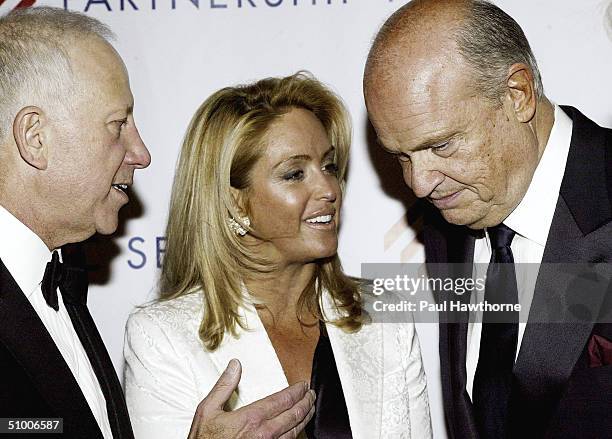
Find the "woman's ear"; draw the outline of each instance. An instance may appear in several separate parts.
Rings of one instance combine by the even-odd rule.
[[[230,186],[230,190],[233,201],[237,209],[239,214],[241,217],[248,216],[248,205],[246,193],[246,189],[238,189]]]
[[[42,129],[43,111],[38,107],[33,106],[29,106],[21,109],[17,114],[13,122],[13,136],[20,155],[25,162],[37,169],[42,170],[46,170],[48,162],[47,160],[48,154],[47,146],[44,140]]]

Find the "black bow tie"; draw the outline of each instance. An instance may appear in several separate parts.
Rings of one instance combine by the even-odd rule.
[[[59,310],[57,291],[58,287],[65,302],[72,303],[77,305],[86,303],[87,289],[87,274],[85,270],[69,266],[60,262],[58,253],[55,250],[52,255],[52,260],[47,263],[41,286],[42,293],[48,305],[56,311]]]

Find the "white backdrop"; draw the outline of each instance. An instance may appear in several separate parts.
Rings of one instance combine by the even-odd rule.
[[[269,76],[287,75],[305,68],[330,86],[344,98],[352,114],[354,125],[354,139],[339,250],[347,273],[359,275],[361,262],[422,261],[423,252],[405,218],[418,225],[418,213],[410,211],[410,195],[402,183],[398,165],[388,160],[368,138],[367,122],[361,88],[362,72],[369,44],[379,25],[403,1],[383,0],[42,0],[37,3],[84,12],[109,24],[118,36],[116,46],[129,69],[136,106],[135,115],[140,131],[152,154],[152,165],[146,170],[137,172],[134,188],[137,196],[121,213],[126,220],[115,237],[95,239],[93,248],[104,252],[97,255],[96,283],[90,288],[90,306],[118,372],[123,370],[122,348],[124,325],[130,310],[155,296],[158,256],[163,250],[163,234],[174,167],[182,136],[193,112],[209,94],[221,87]],[[612,77],[612,32],[606,21],[607,0],[498,0],[498,4],[522,25],[531,43],[541,68],[547,95],[556,102],[574,105],[600,124],[612,126],[612,110],[608,84]],[[437,353],[437,327],[432,324],[419,324],[419,330],[428,379],[435,438],[445,438],[442,410]],[[19,0],[5,0],[0,6],[0,14],[17,4]]]

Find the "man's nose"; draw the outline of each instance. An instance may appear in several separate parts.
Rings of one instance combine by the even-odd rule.
[[[128,164],[140,169],[148,167],[151,161],[151,156],[136,127],[134,125],[133,130],[129,137],[126,154],[124,161]]]
[[[407,166],[403,166],[404,175],[404,179],[406,183],[413,191],[418,198],[423,198],[429,196],[434,190],[444,179],[444,174],[431,166],[425,161],[418,160],[413,157],[412,162]]]

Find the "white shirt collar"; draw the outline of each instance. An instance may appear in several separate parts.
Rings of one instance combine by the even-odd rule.
[[[51,252],[44,243],[36,234],[0,205],[0,245],[0,258],[25,295],[29,297],[36,289],[42,280],[47,262],[51,261]]]
[[[554,105],[554,123],[547,143],[527,191],[520,203],[503,223],[512,229],[517,233],[544,247],[545,245],[556,207],[560,188],[564,174],[571,140],[573,122],[558,105]]]

